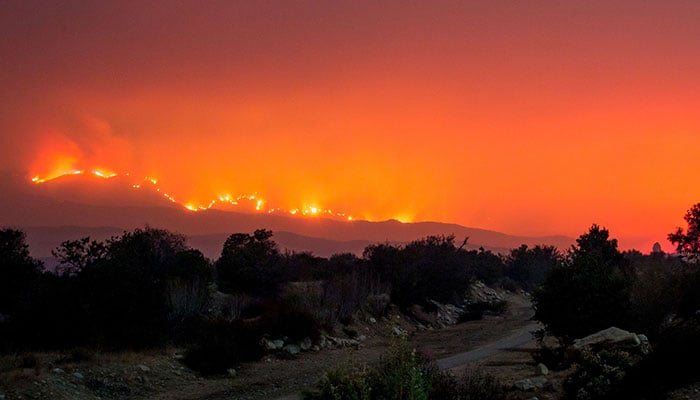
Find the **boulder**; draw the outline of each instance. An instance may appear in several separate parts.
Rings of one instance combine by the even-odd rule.
[[[310,338],[308,337],[306,337],[300,342],[299,346],[302,351],[309,351],[311,348],[313,344]]]
[[[274,342],[268,339],[264,338],[260,340],[261,347],[265,350],[270,351],[277,350],[277,347]]]
[[[465,312],[463,308],[450,304],[442,304],[434,300],[430,300],[431,304],[432,304],[437,308],[435,319],[436,324],[441,326],[448,325],[454,325],[459,322],[461,317]]]
[[[547,367],[547,366],[542,363],[538,363],[535,369],[535,374],[541,376],[548,375],[549,371]]]
[[[543,388],[547,382],[546,378],[542,376],[537,376],[539,377],[535,377],[523,379],[516,382],[513,385],[514,388],[523,391],[528,391],[539,390]]]
[[[275,349],[279,350],[283,348],[284,346],[284,341],[280,339],[277,339],[272,341],[273,345],[274,343]]]
[[[358,340],[353,339],[335,338],[334,337],[329,339],[338,346],[341,347],[348,347],[357,346],[360,344]]]
[[[420,323],[426,325],[431,325],[435,323],[437,315],[425,312],[423,308],[419,305],[415,304],[408,308],[408,310],[412,317]]]
[[[576,339],[572,347],[577,350],[580,350],[586,348],[597,348],[615,345],[630,345],[636,347],[641,345],[641,341],[637,334],[614,327],[610,327],[580,339]]]
[[[293,344],[290,344],[283,347],[283,350],[290,355],[296,355],[300,353],[301,352],[301,348],[297,345]]]

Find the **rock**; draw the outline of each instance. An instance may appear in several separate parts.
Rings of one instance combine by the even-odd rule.
[[[413,304],[408,310],[413,318],[417,320],[420,324],[430,325],[434,324],[436,320],[436,316],[437,315],[425,312],[423,308],[419,305]]]
[[[298,345],[292,344],[290,344],[285,346],[284,345],[283,349],[285,352],[291,355],[296,355],[300,353],[301,351],[300,347]]]
[[[643,355],[647,355],[651,353],[651,349],[652,351],[651,345],[647,336],[643,334],[639,334],[637,335],[640,341],[640,351]]]
[[[152,370],[147,366],[142,364],[139,364],[138,367],[142,372],[148,372]]]
[[[282,349],[283,349],[284,345],[284,340],[278,339],[277,340],[273,340],[272,342],[277,350]]]
[[[377,321],[374,317],[370,317],[369,320],[370,323],[375,324],[377,323]]]
[[[359,345],[359,341],[354,339],[334,338],[330,338],[330,340],[340,347],[348,347],[357,346]]]
[[[267,351],[272,351],[277,350],[277,348],[276,344],[272,341],[265,338],[262,338],[260,342],[262,348]]]
[[[310,350],[313,344],[310,338],[308,337],[307,337],[302,340],[302,341],[299,345],[299,346],[302,351],[306,351]]]
[[[358,341],[362,342],[366,340],[367,338],[368,337],[364,335],[360,335],[357,339]]]
[[[318,345],[314,345],[313,347],[312,345],[312,350],[316,352],[320,351],[321,349]]]
[[[53,373],[58,374],[63,374],[65,371],[60,368],[54,368],[52,371]]]
[[[237,373],[237,371],[233,368],[229,368],[228,370],[227,368],[227,373],[229,376],[230,377],[235,377]]]
[[[405,332],[401,330],[401,328],[397,326],[394,326],[392,330],[393,334],[396,336],[402,336]]]
[[[73,376],[77,379],[81,380],[84,379],[84,375],[83,374],[79,372],[75,372],[74,374],[73,372]]]
[[[184,359],[184,355],[176,353],[176,354],[173,355],[173,358],[176,360],[182,360]]]
[[[538,375],[543,375],[541,376],[548,375],[549,371],[547,367],[547,366],[542,363],[538,363],[535,369],[535,373]]]
[[[640,346],[641,342],[640,338],[635,334],[615,327],[611,327],[580,339],[575,340],[572,347],[577,350],[580,350],[587,347],[600,347],[612,345],[625,345]]]
[[[451,304],[442,304],[434,300],[430,300],[431,304],[435,306],[437,310],[436,312],[435,323],[440,326],[449,325],[454,325],[458,323],[461,317],[465,312],[463,308],[455,306]]]
[[[542,389],[547,382],[546,378],[542,376],[538,376],[540,377],[535,377],[523,379],[516,382],[513,385],[514,388],[523,391],[529,391]]]

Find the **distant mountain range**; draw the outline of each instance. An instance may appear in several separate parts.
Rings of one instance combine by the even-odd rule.
[[[347,252],[360,254],[367,245],[378,242],[405,243],[431,235],[455,235],[458,241],[468,238],[468,247],[473,248],[483,247],[496,252],[503,252],[521,245],[548,244],[565,250],[574,242],[573,238],[562,236],[524,237],[454,224],[434,222],[403,223],[393,220],[379,222],[334,220],[317,217],[301,217],[289,215],[227,211],[213,209],[194,213],[168,201],[154,192],[131,190],[131,186],[120,180],[101,180],[77,177],[35,186],[16,176],[5,174],[0,180],[0,226],[21,228],[27,232],[30,249],[35,257],[50,257],[50,251],[63,241],[88,236],[99,241],[138,227],[149,226],[177,231],[188,236],[190,245],[201,250],[210,258],[217,258],[227,235],[238,232],[251,232],[256,229],[265,228],[273,231],[275,240],[281,248],[296,251],[309,251],[317,255],[326,257],[336,253]]]

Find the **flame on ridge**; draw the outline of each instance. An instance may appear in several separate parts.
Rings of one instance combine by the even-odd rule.
[[[147,188],[153,190],[171,203],[179,204],[185,209],[192,212],[196,212],[208,210],[218,205],[238,206],[244,201],[254,202],[254,209],[258,212],[265,212],[269,214],[286,214],[294,216],[315,217],[323,216],[350,221],[355,220],[352,216],[343,212],[337,212],[330,209],[325,209],[315,205],[287,210],[278,207],[274,208],[266,208],[267,202],[256,194],[248,194],[233,196],[227,193],[219,196],[205,204],[199,204],[192,202],[181,202],[162,189],[157,178],[146,176],[141,180],[134,183],[130,186],[136,190]],[[130,177],[129,173],[122,174],[104,169],[94,169],[89,170],[77,169],[65,169],[44,176],[36,175],[31,178],[31,182],[35,184],[41,184],[50,182],[66,176],[75,175],[87,175],[102,179],[110,179],[121,176]]]

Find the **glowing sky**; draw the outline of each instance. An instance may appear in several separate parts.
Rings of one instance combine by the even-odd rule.
[[[608,227],[624,248],[649,249],[655,240],[670,248],[664,236],[682,223],[683,212],[700,199],[700,26],[700,1],[424,1],[238,1],[124,1],[104,2],[19,0],[0,3],[0,168],[21,170],[29,177],[62,168],[101,168],[155,177],[177,197],[201,203],[225,193],[257,193],[271,204],[288,209],[315,206],[343,210],[358,218],[444,221],[524,235],[563,234],[577,236],[595,222]]]

